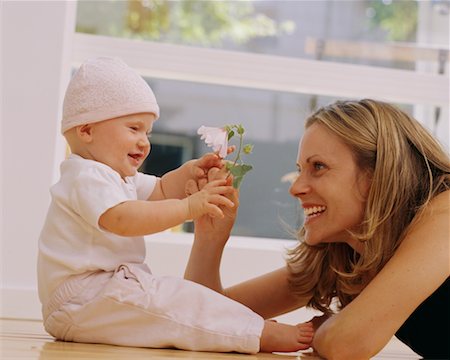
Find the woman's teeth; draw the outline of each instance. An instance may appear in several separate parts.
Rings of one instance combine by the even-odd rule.
[[[320,213],[326,210],[326,207],[324,206],[313,206],[315,207],[304,208],[304,213],[306,216],[310,216],[315,214]]]

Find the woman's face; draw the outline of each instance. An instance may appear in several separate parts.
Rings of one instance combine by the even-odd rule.
[[[358,251],[359,242],[349,236],[347,230],[355,230],[362,221],[364,212],[365,204],[370,184],[369,177],[359,170],[349,147],[323,125],[316,123],[307,128],[300,142],[297,163],[299,174],[290,189],[290,193],[300,200],[304,213],[305,242],[310,245],[316,245],[320,243],[339,242],[346,242]]]

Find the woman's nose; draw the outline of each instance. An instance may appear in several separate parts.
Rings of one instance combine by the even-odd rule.
[[[305,174],[299,174],[295,180],[292,184],[289,190],[290,194],[295,197],[296,197],[307,194],[311,191],[311,187],[308,182]]]

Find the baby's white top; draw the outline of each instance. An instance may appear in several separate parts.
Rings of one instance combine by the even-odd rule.
[[[138,173],[124,181],[119,174],[107,165],[72,154],[68,159],[61,164],[61,178],[50,190],[52,199],[45,223],[39,239],[38,274],[38,284],[40,301],[45,304],[54,290],[66,279],[70,276],[99,270],[114,271],[121,263],[142,263],[145,258],[145,245],[143,237],[124,237],[116,235],[101,229],[98,223],[100,216],[107,210],[123,202],[131,200],[146,200],[153,191],[157,180],[155,176]]]

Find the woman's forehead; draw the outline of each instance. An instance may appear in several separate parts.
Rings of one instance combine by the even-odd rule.
[[[340,156],[351,156],[351,152],[348,146],[336,135],[323,125],[316,123],[310,126],[305,130],[304,134],[300,140],[297,157],[298,161],[304,161],[315,156],[335,157]]]

